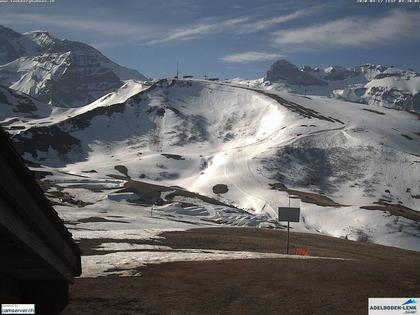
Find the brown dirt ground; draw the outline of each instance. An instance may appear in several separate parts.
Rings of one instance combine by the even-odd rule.
[[[70,303],[64,314],[258,314],[367,314],[368,297],[420,297],[420,253],[366,243],[355,242],[312,234],[291,233],[291,248],[303,247],[309,250],[312,255],[351,258],[345,261],[324,260],[263,259],[196,262],[181,262],[151,265],[140,269],[142,275],[138,277],[118,277],[112,276],[93,279],[77,279],[71,289]],[[193,248],[255,251],[284,253],[286,235],[284,231],[276,230],[245,228],[211,228],[165,233],[166,240],[160,243],[175,248]],[[81,247],[86,251],[100,244],[101,240],[81,242]]]

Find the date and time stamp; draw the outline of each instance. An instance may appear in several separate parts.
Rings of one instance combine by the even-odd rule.
[[[360,4],[420,4],[420,0],[355,0],[355,3]]]

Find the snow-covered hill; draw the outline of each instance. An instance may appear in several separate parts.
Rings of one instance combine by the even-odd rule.
[[[31,125],[33,120],[45,118],[50,116],[52,112],[52,109],[50,105],[42,103],[26,94],[0,85],[0,124],[7,130],[11,131],[24,129]]]
[[[402,70],[395,67],[388,67],[380,65],[366,64],[352,68],[345,68],[338,66],[331,66],[324,69],[313,68],[306,66],[301,69],[285,60],[279,60],[273,64],[267,72],[262,80],[252,82],[254,85],[263,86],[276,89],[281,89],[285,88],[291,91],[295,91],[301,94],[331,96],[349,101],[372,105],[382,106],[397,109],[420,112],[420,75],[412,70]]]
[[[82,189],[89,189],[82,196],[100,192],[102,205],[104,196],[113,202],[144,203],[160,200],[169,207],[162,209],[175,218],[188,213],[205,217],[211,207],[218,206],[218,216],[225,218],[223,222],[253,222],[237,209],[243,209],[255,215],[257,222],[266,221],[273,225],[277,207],[288,205],[288,195],[298,195],[302,200],[302,222],[293,226],[297,230],[315,232],[419,250],[420,170],[420,124],[416,114],[338,100],[321,96],[302,96],[285,91],[258,89],[214,82],[191,80],[161,80],[149,87],[132,86],[105,97],[90,105],[59,116],[42,125],[31,126],[15,135],[16,146],[23,153],[25,158],[49,167],[38,169],[52,173],[47,182],[59,181],[62,188],[52,188],[51,193],[72,194]],[[105,185],[98,189],[97,182],[106,183],[112,179],[122,183],[123,190],[106,192]],[[178,202],[201,207],[195,212],[169,205]]]
[[[151,83],[132,80],[127,80],[122,87],[113,92],[107,94],[93,102],[85,106],[74,108],[62,108],[53,106],[40,102],[34,98],[21,92],[8,88],[0,86],[0,123],[9,133],[14,134],[28,129],[34,126],[47,126],[56,124],[71,117],[77,116],[90,111],[96,108],[109,106],[116,103],[125,102],[127,99],[145,89],[149,88]]]
[[[148,79],[145,76],[134,70],[123,67],[113,62],[92,47],[83,43],[66,40],[56,39],[47,32],[43,31],[37,31],[21,34],[15,32],[7,28],[0,26],[0,84],[25,93],[37,98],[41,101],[60,107],[79,107],[90,103],[122,86],[127,79],[143,81]]]

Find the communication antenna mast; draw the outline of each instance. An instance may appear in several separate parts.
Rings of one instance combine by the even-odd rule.
[[[179,62],[177,62],[177,69],[176,78],[179,78]]]

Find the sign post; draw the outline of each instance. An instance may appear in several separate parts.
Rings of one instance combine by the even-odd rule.
[[[287,251],[286,249],[287,256],[289,253],[289,246],[290,242],[289,244],[290,234],[290,221],[288,221],[287,234]]]
[[[290,222],[299,222],[300,220],[300,208],[298,207],[290,207],[290,197],[289,199],[289,207],[278,207],[278,221],[287,221],[287,254],[289,254],[289,250],[290,230]]]

